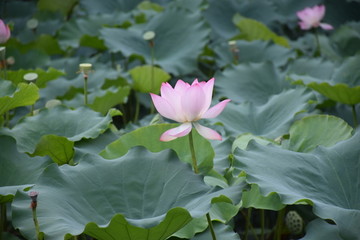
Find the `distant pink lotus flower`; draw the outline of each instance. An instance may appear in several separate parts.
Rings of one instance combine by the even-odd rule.
[[[315,6],[311,8],[308,7],[302,10],[297,12],[297,15],[301,21],[299,23],[301,29],[306,30],[319,27],[319,26],[325,30],[332,30],[333,26],[329,24],[320,22],[323,18],[325,14],[325,6],[323,5],[318,5],[320,6]]]
[[[11,34],[10,35],[10,30],[8,26],[9,25],[4,24],[4,23],[0,18],[0,44],[3,43],[4,43],[9,39]]]
[[[179,127],[170,129],[162,134],[160,138],[161,141],[170,141],[186,135],[190,133],[193,125],[195,127],[199,134],[208,139],[215,140],[222,140],[221,135],[212,129],[200,125],[197,121],[201,119],[213,118],[219,115],[223,110],[227,104],[227,103],[232,100],[228,99],[222,101],[209,109],[211,102],[214,83],[215,79],[213,78],[206,82],[205,81],[199,82],[196,78],[191,85],[181,80],[178,80],[174,88],[168,83],[163,83],[160,90],[161,96],[151,93],[150,94],[156,109],[161,115],[169,119],[182,123]]]

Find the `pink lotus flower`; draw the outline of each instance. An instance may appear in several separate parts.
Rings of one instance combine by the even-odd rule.
[[[186,135],[190,133],[193,126],[195,127],[199,134],[208,139],[217,140],[222,140],[221,135],[212,129],[200,125],[197,121],[201,119],[214,118],[220,114],[231,99],[227,99],[222,101],[209,109],[211,102],[214,83],[215,79],[213,78],[206,82],[205,81],[199,82],[196,78],[191,85],[179,79],[173,89],[169,83],[163,83],[160,90],[161,96],[151,93],[150,94],[156,109],[161,115],[169,119],[182,123],[179,127],[170,129],[162,134],[160,138],[161,141],[170,141]]]
[[[325,14],[325,6],[323,5],[318,5],[320,6],[315,6],[311,8],[309,8],[309,7],[297,12],[297,15],[301,21],[299,23],[301,29],[306,30],[310,29],[311,28],[315,28],[319,27],[319,26],[325,30],[332,30],[333,26],[329,24],[320,22],[323,18]]]
[[[11,34],[10,35],[10,30],[8,26],[9,25],[4,24],[4,23],[0,18],[0,44],[3,43],[4,43],[9,39]]]

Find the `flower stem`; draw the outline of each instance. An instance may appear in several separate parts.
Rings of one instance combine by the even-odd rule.
[[[278,213],[276,225],[275,236],[275,240],[281,240],[282,231],[283,221],[285,214],[285,208],[284,208],[282,209],[278,212]]]
[[[137,123],[139,116],[140,109],[140,105],[139,98],[136,92],[134,92],[136,102],[134,119],[134,123]]]
[[[315,33],[316,47],[315,54],[313,55],[317,56],[321,56],[321,47],[319,39],[319,35],[317,29],[315,29]]]
[[[194,171],[197,175],[199,173],[197,163],[195,152],[195,150],[193,140],[193,130],[190,130],[192,131],[188,134],[189,136],[189,144],[192,158],[192,162],[194,170]]]
[[[358,125],[358,121],[357,117],[356,106],[354,105],[352,105],[352,111],[353,117],[354,127],[355,129]]]
[[[264,240],[265,238],[264,234],[265,224],[265,211],[264,209],[260,209],[261,225],[261,238],[259,239]]]
[[[216,240],[217,239],[216,236],[213,225],[211,219],[209,212],[208,214],[207,212],[206,216],[208,224],[210,229],[211,235],[213,240]]]
[[[87,82],[88,78],[88,77],[85,73],[84,75],[84,104],[86,105],[88,104],[87,91],[88,86],[87,86],[88,84]]]
[[[6,203],[1,203],[0,206],[0,240],[4,239],[2,237],[3,234],[1,233],[5,232],[6,228],[6,221],[7,223],[6,216]]]

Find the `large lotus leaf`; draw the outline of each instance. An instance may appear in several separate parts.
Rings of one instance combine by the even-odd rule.
[[[324,60],[325,59],[319,58],[299,58],[290,63],[287,69],[287,73],[289,74],[306,75],[322,79],[330,79],[334,72],[334,70],[336,66],[333,62]]]
[[[40,10],[51,11],[59,11],[65,15],[66,16],[71,11],[75,4],[76,5],[78,1],[79,0],[54,0],[50,2],[46,0],[39,0],[37,4],[39,5],[37,5]]]
[[[50,156],[53,161],[58,164],[61,165],[70,163],[71,160],[73,160],[74,153],[74,142],[73,142],[69,140],[65,137],[53,135],[45,135],[43,136],[42,136],[38,143],[34,153],[31,155],[40,156],[46,156],[46,155]]]
[[[104,158],[109,159],[117,158],[123,155],[131,148],[135,146],[144,146],[151,151],[158,152],[169,148],[175,150],[181,160],[188,163],[192,163],[189,144],[189,140],[188,136],[183,137],[167,142],[163,142],[159,140],[162,133],[171,128],[178,126],[178,124],[157,124],[139,128],[122,136],[117,140],[107,146],[105,150],[101,154]],[[213,166],[214,151],[209,141],[200,136],[196,131],[193,131],[194,135],[194,143],[198,166],[200,171],[209,171]]]
[[[10,79],[13,83],[17,84],[24,81],[24,75],[28,73],[35,73],[39,76],[38,77],[36,81],[36,85],[38,88],[42,88],[46,87],[47,82],[58,78],[64,75],[64,73],[56,69],[50,67],[47,71],[43,71],[45,70],[39,68],[30,70],[26,70],[22,69],[15,71],[7,71],[8,79]]]
[[[356,104],[360,102],[360,68],[358,67],[360,63],[360,55],[355,55],[357,56],[347,58],[342,64],[335,69],[330,79],[319,78],[307,75],[303,76],[295,74],[289,76],[294,80],[296,84],[303,84],[312,89],[335,101],[342,103],[349,104]]]
[[[104,90],[97,90],[87,95],[88,97],[88,105],[86,105],[95,111],[101,113],[104,115],[112,108],[116,105],[126,102],[128,96],[131,90],[129,86],[125,86],[123,87],[112,87],[108,89]],[[84,105],[84,95],[79,93],[72,99],[68,101],[64,100],[63,103],[67,106],[74,108],[76,108]]]
[[[321,239],[332,240],[342,240],[342,239],[339,234],[338,227],[335,225],[331,225],[325,221],[321,219],[316,219],[307,224],[306,231],[306,235],[300,240],[317,240]]]
[[[149,93],[149,92],[157,94],[159,93],[160,89],[162,83],[167,81],[170,80],[171,76],[166,72],[160,68],[159,68],[155,66],[148,65],[144,65],[146,66],[138,66],[130,70],[129,71],[130,74],[134,82],[134,87],[133,85],[134,90],[139,91],[145,93]]]
[[[343,239],[357,239],[360,234],[360,230],[357,224],[360,220],[360,180],[359,175],[360,171],[359,164],[360,148],[358,147],[360,140],[360,133],[358,130],[353,137],[347,140],[342,141],[331,147],[319,147],[310,153],[298,153],[272,146],[264,146],[257,144],[251,144],[246,151],[238,151],[235,155],[235,166],[240,170],[244,170],[247,174],[247,182],[258,184],[263,195],[275,192],[279,194],[281,201],[285,204],[292,204],[305,201],[313,204],[313,212],[321,218],[326,219],[331,219],[338,225],[340,234]]]
[[[121,51],[124,55],[128,57],[134,54],[142,56],[148,64],[153,63],[159,65],[166,71],[176,75],[190,73],[196,70],[198,56],[201,52],[206,43],[209,30],[206,25],[199,12],[187,12],[183,10],[169,8],[163,12],[158,14],[147,22],[144,26],[137,26],[127,29],[105,28],[100,31],[106,45],[112,53]],[[146,31],[152,31],[156,34],[153,40],[153,50],[151,50],[151,45],[148,41],[144,40],[143,35]]]
[[[135,8],[138,4],[142,2],[142,0],[130,0],[132,1],[124,0],[104,0],[100,1],[96,0],[80,0],[80,5],[84,8],[85,8],[87,12],[91,14],[104,13],[114,13],[114,11],[119,12],[127,12]]]
[[[91,15],[86,18],[75,18],[69,21],[60,29],[59,34],[59,42],[62,48],[65,49],[68,47],[73,47],[71,48],[79,47],[80,44],[84,46],[90,46],[95,47],[100,49],[104,49],[105,47],[103,42],[95,39],[90,38],[99,36],[99,31],[103,25],[118,25],[125,21],[129,16],[126,14],[116,13],[118,14],[113,14]],[[92,46],[95,45],[90,42],[95,41],[99,46]]]
[[[275,192],[271,193],[267,196],[265,196],[261,195],[259,187],[255,184],[252,184],[250,190],[248,191],[244,191],[242,197],[242,205],[240,205],[244,208],[248,208],[252,207],[258,209],[263,209],[277,211],[285,207],[285,205],[281,203],[281,201],[279,197]]]
[[[252,134],[248,133],[244,133],[244,134],[239,135],[233,142],[231,151],[234,152],[236,148],[239,148],[245,151],[250,141],[253,140],[260,144],[264,145],[273,144],[278,144],[278,142],[272,139],[265,138],[260,136],[256,136]]]
[[[67,99],[73,98],[78,92],[83,93],[84,81],[82,74],[77,74],[79,75],[75,75],[73,79],[68,79],[64,77],[61,77],[53,81],[49,82],[46,89],[40,89],[41,96],[49,100],[59,97],[63,97]],[[102,86],[104,85],[107,79],[117,79],[120,77],[120,73],[113,69],[110,69],[106,66],[98,64],[93,64],[95,70],[89,74],[88,79],[88,92],[90,96],[92,92],[101,91]],[[78,71],[78,66],[79,62],[77,62],[75,66],[76,66],[76,70],[74,72]],[[70,72],[68,75],[72,73]]]
[[[353,22],[345,25],[343,25],[334,32],[331,36],[331,41],[336,43],[337,51],[338,52],[343,56],[352,56],[360,51],[360,27],[359,23],[357,23]]]
[[[8,136],[0,136],[0,199],[0,203],[11,201],[17,190],[18,189],[23,189],[30,186],[34,184],[34,183],[42,172],[45,167],[52,163],[49,159],[41,157],[36,157],[32,158],[27,155],[23,153],[19,153],[16,147],[16,143],[14,139]]]
[[[17,88],[13,86],[11,82],[7,81],[0,81],[0,115],[1,115],[10,110],[22,106],[26,106],[34,104],[39,97],[39,90],[35,84],[31,83],[30,84],[22,83],[18,84]]]
[[[278,94],[288,86],[283,77],[271,62],[264,62],[262,63],[248,63],[230,67],[225,69],[223,72],[218,72],[215,74],[216,82],[216,92],[217,96],[230,98],[234,102],[250,101],[257,104],[261,104],[266,103],[271,96]]]
[[[285,91],[280,94],[272,96],[268,101],[268,102],[262,105],[256,105],[251,102],[246,102],[238,105],[230,102],[221,114],[215,119],[211,119],[212,122],[221,122],[225,128],[233,137],[243,133],[251,133],[257,136],[261,136],[269,138],[276,138],[288,132],[290,125],[294,120],[294,116],[301,111],[308,110],[310,106],[309,102],[313,95],[311,93],[299,88],[300,89],[292,89]]]
[[[214,46],[214,50],[218,57],[216,60],[219,66],[223,67],[232,63],[237,63],[256,62],[256,63],[268,61],[272,61],[274,65],[278,67],[285,65],[290,58],[295,58],[295,52],[291,49],[286,48],[272,43],[258,40],[249,42],[249,41],[240,40],[236,42],[236,48],[238,52],[233,53],[231,49],[235,47],[230,47],[227,41],[222,42]]]
[[[278,17],[276,13],[275,15],[274,9],[271,5],[270,1],[255,0],[253,1],[225,0],[221,1],[213,0],[209,0],[209,6],[204,13],[205,16],[217,38],[225,39],[227,40],[238,34],[238,30],[234,24],[232,18],[236,13],[240,13],[242,15],[246,17],[255,19],[262,22],[267,23],[273,22]]]
[[[353,129],[343,120],[339,118],[333,116],[327,115],[312,115],[304,118],[294,123],[291,127],[289,131],[290,135],[288,149],[293,151],[304,152],[310,152],[318,146],[331,146],[340,141],[345,140],[351,137]]]
[[[51,134],[54,135],[66,137],[69,141],[78,141],[84,138],[95,138],[108,129],[112,121],[112,116],[116,115],[117,111],[110,111],[105,117],[98,113],[84,107],[72,110],[60,105],[49,109],[45,109],[35,116],[25,118],[14,127],[6,133],[16,138],[18,150],[21,152],[33,153],[35,150],[42,136]]]
[[[268,28],[267,26],[260,22],[253,19],[247,18],[244,17],[239,14],[235,14],[233,20],[235,24],[240,30],[240,34],[235,37],[237,39],[243,39],[248,41],[259,40],[263,40],[267,41],[270,40],[277,44],[282,46],[285,47],[289,47],[289,43],[287,39],[285,37],[279,36]]]
[[[64,235],[77,235],[83,232],[99,239],[155,239],[165,239],[181,228],[193,218],[197,218],[203,216],[209,211],[212,200],[239,203],[243,186],[239,185],[224,189],[213,188],[208,186],[202,181],[202,177],[193,173],[189,166],[179,161],[174,152],[168,150],[158,153],[151,153],[143,148],[134,148],[121,158],[107,161],[96,155],[85,155],[76,167],[66,165],[59,167],[53,164],[44,171],[32,190],[39,192],[37,212],[40,228],[48,239],[64,239]],[[12,205],[13,213],[13,223],[23,234],[31,239],[35,239],[35,233],[29,207],[29,198],[27,194],[19,191],[16,196]]]

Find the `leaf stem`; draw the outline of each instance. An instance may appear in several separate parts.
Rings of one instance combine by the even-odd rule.
[[[6,216],[6,203],[1,203],[0,206],[0,240],[4,239],[2,237],[4,231],[5,233],[6,227],[6,221],[7,223]]]
[[[281,240],[282,231],[283,221],[285,214],[285,208],[284,208],[282,209],[278,212],[278,213],[276,225],[275,236],[275,240]]]
[[[87,74],[84,74],[84,104],[87,105],[88,103],[87,92],[88,92],[87,88],[88,90],[88,78]]]
[[[206,216],[208,224],[210,229],[211,235],[213,240],[216,240],[217,239],[216,236],[213,225],[211,219],[209,212],[208,214],[207,212]]]
[[[358,124],[358,122],[356,108],[355,104],[353,105],[352,106],[352,112],[353,116],[354,128],[357,128]]]
[[[140,109],[140,105],[139,98],[135,90],[134,92],[136,103],[134,104],[136,104],[135,108],[134,123],[136,123],[138,121]]]
[[[195,152],[195,150],[193,140],[193,130],[190,130],[192,131],[188,134],[189,136],[189,143],[192,159],[192,163],[194,170],[194,171],[197,175],[199,173],[197,163]]]
[[[260,209],[261,225],[261,238],[259,239],[264,240],[265,238],[264,234],[265,224],[265,211],[264,209]]]

